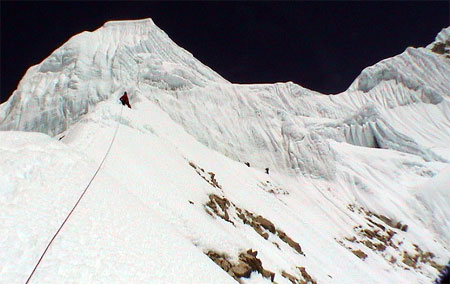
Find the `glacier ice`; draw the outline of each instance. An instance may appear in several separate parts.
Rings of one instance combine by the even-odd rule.
[[[244,85],[232,84],[194,58],[191,54],[178,46],[149,19],[137,21],[123,21],[109,22],[95,32],[84,32],[73,37],[40,64],[29,69],[9,101],[2,105],[0,111],[0,129],[8,129],[43,132],[52,135],[63,132],[101,101],[117,97],[123,90],[128,90],[133,100],[144,96],[159,104],[170,116],[204,144],[236,160],[249,161],[258,165],[315,176],[332,177],[332,167],[325,162],[331,154],[327,145],[327,139],[342,141],[361,146],[387,148],[419,155],[425,159],[441,161],[445,159],[393,127],[380,109],[395,108],[419,103],[448,105],[450,63],[448,59],[433,53],[429,48],[409,48],[402,54],[382,61],[364,70],[346,92],[333,96],[325,96],[303,88],[291,82],[261,85]],[[448,39],[448,29],[444,29],[438,36],[440,42]],[[247,151],[250,146],[254,151]]]

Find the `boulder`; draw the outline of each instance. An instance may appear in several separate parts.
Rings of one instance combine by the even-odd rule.
[[[275,228],[274,224],[270,221],[261,216],[258,216],[253,220],[258,223],[264,228],[273,233],[275,233]]]
[[[246,277],[246,278],[250,277],[252,271],[251,266],[243,262],[238,263],[240,264],[234,266],[231,268],[231,272],[237,277],[239,278]]]

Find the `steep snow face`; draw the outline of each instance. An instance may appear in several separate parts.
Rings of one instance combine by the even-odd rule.
[[[361,91],[366,93],[378,88],[372,94],[379,97],[379,103],[383,103],[385,107],[393,108],[399,105],[403,105],[418,102],[437,104],[441,102],[444,98],[449,96],[449,92],[450,79],[448,75],[448,71],[450,63],[447,56],[440,56],[433,47],[439,43],[449,44],[450,27],[442,30],[437,36],[435,42],[424,48],[407,48],[405,52],[397,56],[386,59],[372,66],[365,69],[352,84],[348,91]],[[380,92],[388,93],[388,96],[382,96]]]
[[[134,109],[122,108],[112,99],[100,103],[66,132],[53,138],[43,134],[7,131],[0,132],[0,219],[5,220],[0,229],[0,250],[1,283],[24,283],[51,238],[82,192],[105,154],[117,126],[118,132],[105,163],[83,199],[50,248],[30,283],[61,283],[70,279],[75,282],[138,283],[237,283],[205,254],[211,251],[227,256],[228,262],[237,263],[239,254],[250,249],[256,250],[264,268],[275,273],[275,282],[289,284],[286,272],[300,281],[306,279],[297,267],[302,266],[317,283],[430,283],[438,272],[432,265],[438,267],[450,258],[448,234],[440,229],[448,221],[436,218],[448,215],[449,199],[446,195],[447,175],[430,178],[433,172],[444,171],[442,163],[429,163],[416,156],[388,150],[366,148],[335,142],[329,146],[336,152],[336,160],[346,171],[338,175],[335,182],[304,178],[293,178],[287,175],[274,173],[267,175],[263,171],[232,160],[198,142],[157,105],[145,97],[133,104]],[[241,283],[272,283],[254,271],[249,278],[242,278]],[[434,253],[433,259],[421,258],[415,264],[408,262],[409,258],[425,256]],[[364,261],[354,254],[358,251],[367,257]],[[210,196],[223,197],[223,203],[215,201]],[[444,199],[434,200],[434,193],[439,193]],[[259,222],[253,221],[250,214],[261,217]],[[401,230],[398,222],[409,227],[406,231]],[[428,193],[427,186],[435,188]]]
[[[185,126],[186,130],[207,145],[236,160],[247,161],[260,167],[267,167],[316,177],[333,178],[335,172],[334,153],[329,146],[328,139],[360,146],[392,149],[420,156],[429,161],[448,161],[448,149],[431,149],[429,142],[443,145],[449,142],[449,127],[450,60],[427,49],[410,49],[397,57],[385,60],[363,71],[347,92],[334,96],[324,96],[291,83],[267,85],[229,85],[213,84],[206,87],[168,93],[144,86],[140,89],[143,95],[150,98],[157,103],[178,122]],[[383,75],[387,69],[396,70],[389,73],[394,76]],[[429,134],[440,136],[437,141]],[[414,124],[419,127],[409,127]]]
[[[210,283],[233,283],[232,278],[214,264],[184,236],[178,233],[176,227],[166,224],[170,220],[162,217],[168,211],[153,207],[152,198],[166,198],[168,183],[141,177],[137,183],[128,183],[122,178],[126,173],[114,169],[117,165],[113,163],[104,168],[91,187],[76,212],[63,229],[61,235],[50,249],[46,258],[33,277],[31,283],[62,283],[70,279],[75,282],[156,283],[198,283],[198,279]],[[96,158],[104,154],[102,146],[92,142],[92,136],[78,136],[77,149],[41,133],[1,132],[0,161],[0,217],[2,221],[0,247],[3,252],[0,257],[1,271],[0,283],[24,283],[47,244],[78,198],[98,165]],[[110,138],[109,127],[113,122],[101,126],[93,123],[86,128],[94,126],[101,143]],[[146,157],[145,163],[156,162],[164,157],[171,159],[174,164],[180,161],[175,158],[173,149],[157,153],[158,157]],[[141,189],[155,181],[163,190],[144,193]],[[187,216],[191,215],[193,221],[201,210],[184,206],[189,212],[182,212]],[[128,139],[124,128],[117,140]],[[155,148],[154,140],[150,138],[145,145]],[[183,193],[173,197],[185,198]],[[185,169],[190,169],[189,165],[183,163]],[[136,138],[143,135],[136,131]],[[181,198],[172,200],[180,203]],[[112,155],[120,153],[113,150]],[[132,153],[129,157],[137,158]],[[139,184],[139,191],[134,187]]]
[[[448,94],[449,79],[445,71],[447,71],[450,63],[446,60],[438,56],[430,50],[423,48],[408,48],[405,52],[395,57],[384,60],[371,67],[365,69],[349,88],[349,91],[358,90],[364,92],[368,92],[375,88],[385,90],[390,84],[394,94],[399,89],[404,89],[414,91],[412,96],[400,97],[396,100],[385,98],[387,107],[391,107],[418,102],[437,104],[441,102]]]
[[[171,41],[168,36],[148,20],[110,22],[94,32],[85,32],[74,37],[39,64],[29,69],[9,101],[0,106],[0,130],[38,131],[51,135],[53,139],[42,134],[0,131],[0,195],[0,218],[10,220],[2,228],[0,246],[5,253],[0,260],[7,283],[24,278],[63,218],[82,188],[82,184],[102,158],[115,126],[119,124],[119,132],[110,156],[88,199],[67,231],[55,245],[37,278],[42,282],[56,282],[69,278],[88,283],[100,279],[110,282],[166,282],[195,283],[200,278],[209,283],[233,280],[203,254],[211,250],[227,254],[235,263],[240,252],[254,247],[269,270],[275,271],[277,283],[289,283],[283,270],[303,280],[295,266],[304,265],[320,283],[405,282],[428,283],[437,273],[437,269],[450,258],[448,228],[449,186],[447,174],[450,157],[450,64],[446,45],[450,28],[445,28],[428,48],[409,48],[403,53],[366,68],[346,92],[333,96],[325,96],[292,83],[245,85],[231,84]],[[253,223],[248,212],[268,218],[279,231]],[[124,108],[122,116],[118,99],[124,90],[130,94],[133,109]],[[71,183],[59,198],[60,179]],[[266,281],[261,275],[253,273],[248,283]],[[172,245],[186,253],[179,259]],[[174,263],[183,273],[175,273],[169,263]],[[295,241],[301,244],[304,254],[295,249]],[[270,176],[263,173],[265,167],[270,168]],[[342,260],[337,267],[335,256]],[[148,244],[159,244],[160,249]],[[79,176],[76,183],[70,179]]]
[[[432,225],[435,231],[439,232],[443,235],[447,234],[450,230],[450,211],[443,208],[449,204],[445,204],[450,198],[450,167],[443,169],[440,173],[424,183],[417,186],[416,189],[416,196],[428,210],[424,210],[424,216],[421,217],[425,219]]]
[[[84,32],[73,37],[38,65],[31,67],[26,73],[10,100],[0,110],[0,129],[13,129],[44,132],[52,135],[62,132],[82,115],[88,112],[90,107],[114,94],[127,90],[131,91],[142,82],[164,89],[188,89],[194,86],[203,86],[210,82],[228,82],[216,73],[198,61],[189,53],[175,44],[166,34],[155,25],[151,19],[136,21],[109,22],[95,32]]]

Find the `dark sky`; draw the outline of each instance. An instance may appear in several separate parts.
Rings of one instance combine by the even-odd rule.
[[[95,30],[108,20],[150,18],[168,34],[171,39],[228,80],[235,83],[264,83],[292,81],[308,88],[325,93],[337,93],[345,90],[363,69],[385,58],[401,53],[409,46],[424,46],[433,41],[438,32],[449,25],[449,2],[260,2],[130,2],[7,2],[1,1],[1,102],[11,95],[27,68],[40,62],[72,36],[85,30]]]

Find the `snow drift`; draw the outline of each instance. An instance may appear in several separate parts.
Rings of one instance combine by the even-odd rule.
[[[109,22],[95,32],[84,32],[73,37],[41,63],[29,69],[9,100],[0,107],[0,215],[3,221],[0,242],[1,283],[19,283],[25,281],[43,250],[83,189],[105,153],[117,124],[119,132],[104,166],[77,210],[57,238],[32,279],[36,282],[73,282],[226,283],[239,278],[245,283],[304,281],[323,283],[430,283],[450,258],[449,235],[450,182],[447,174],[450,161],[450,28],[443,29],[432,44],[425,48],[407,48],[405,52],[366,68],[344,93],[326,96],[291,83],[240,85],[230,83],[176,44],[149,19]],[[119,106],[118,99],[124,90],[131,94],[132,110]],[[250,270],[248,262],[257,263],[256,258],[263,264]],[[263,168],[270,168],[270,176],[264,173]]]

